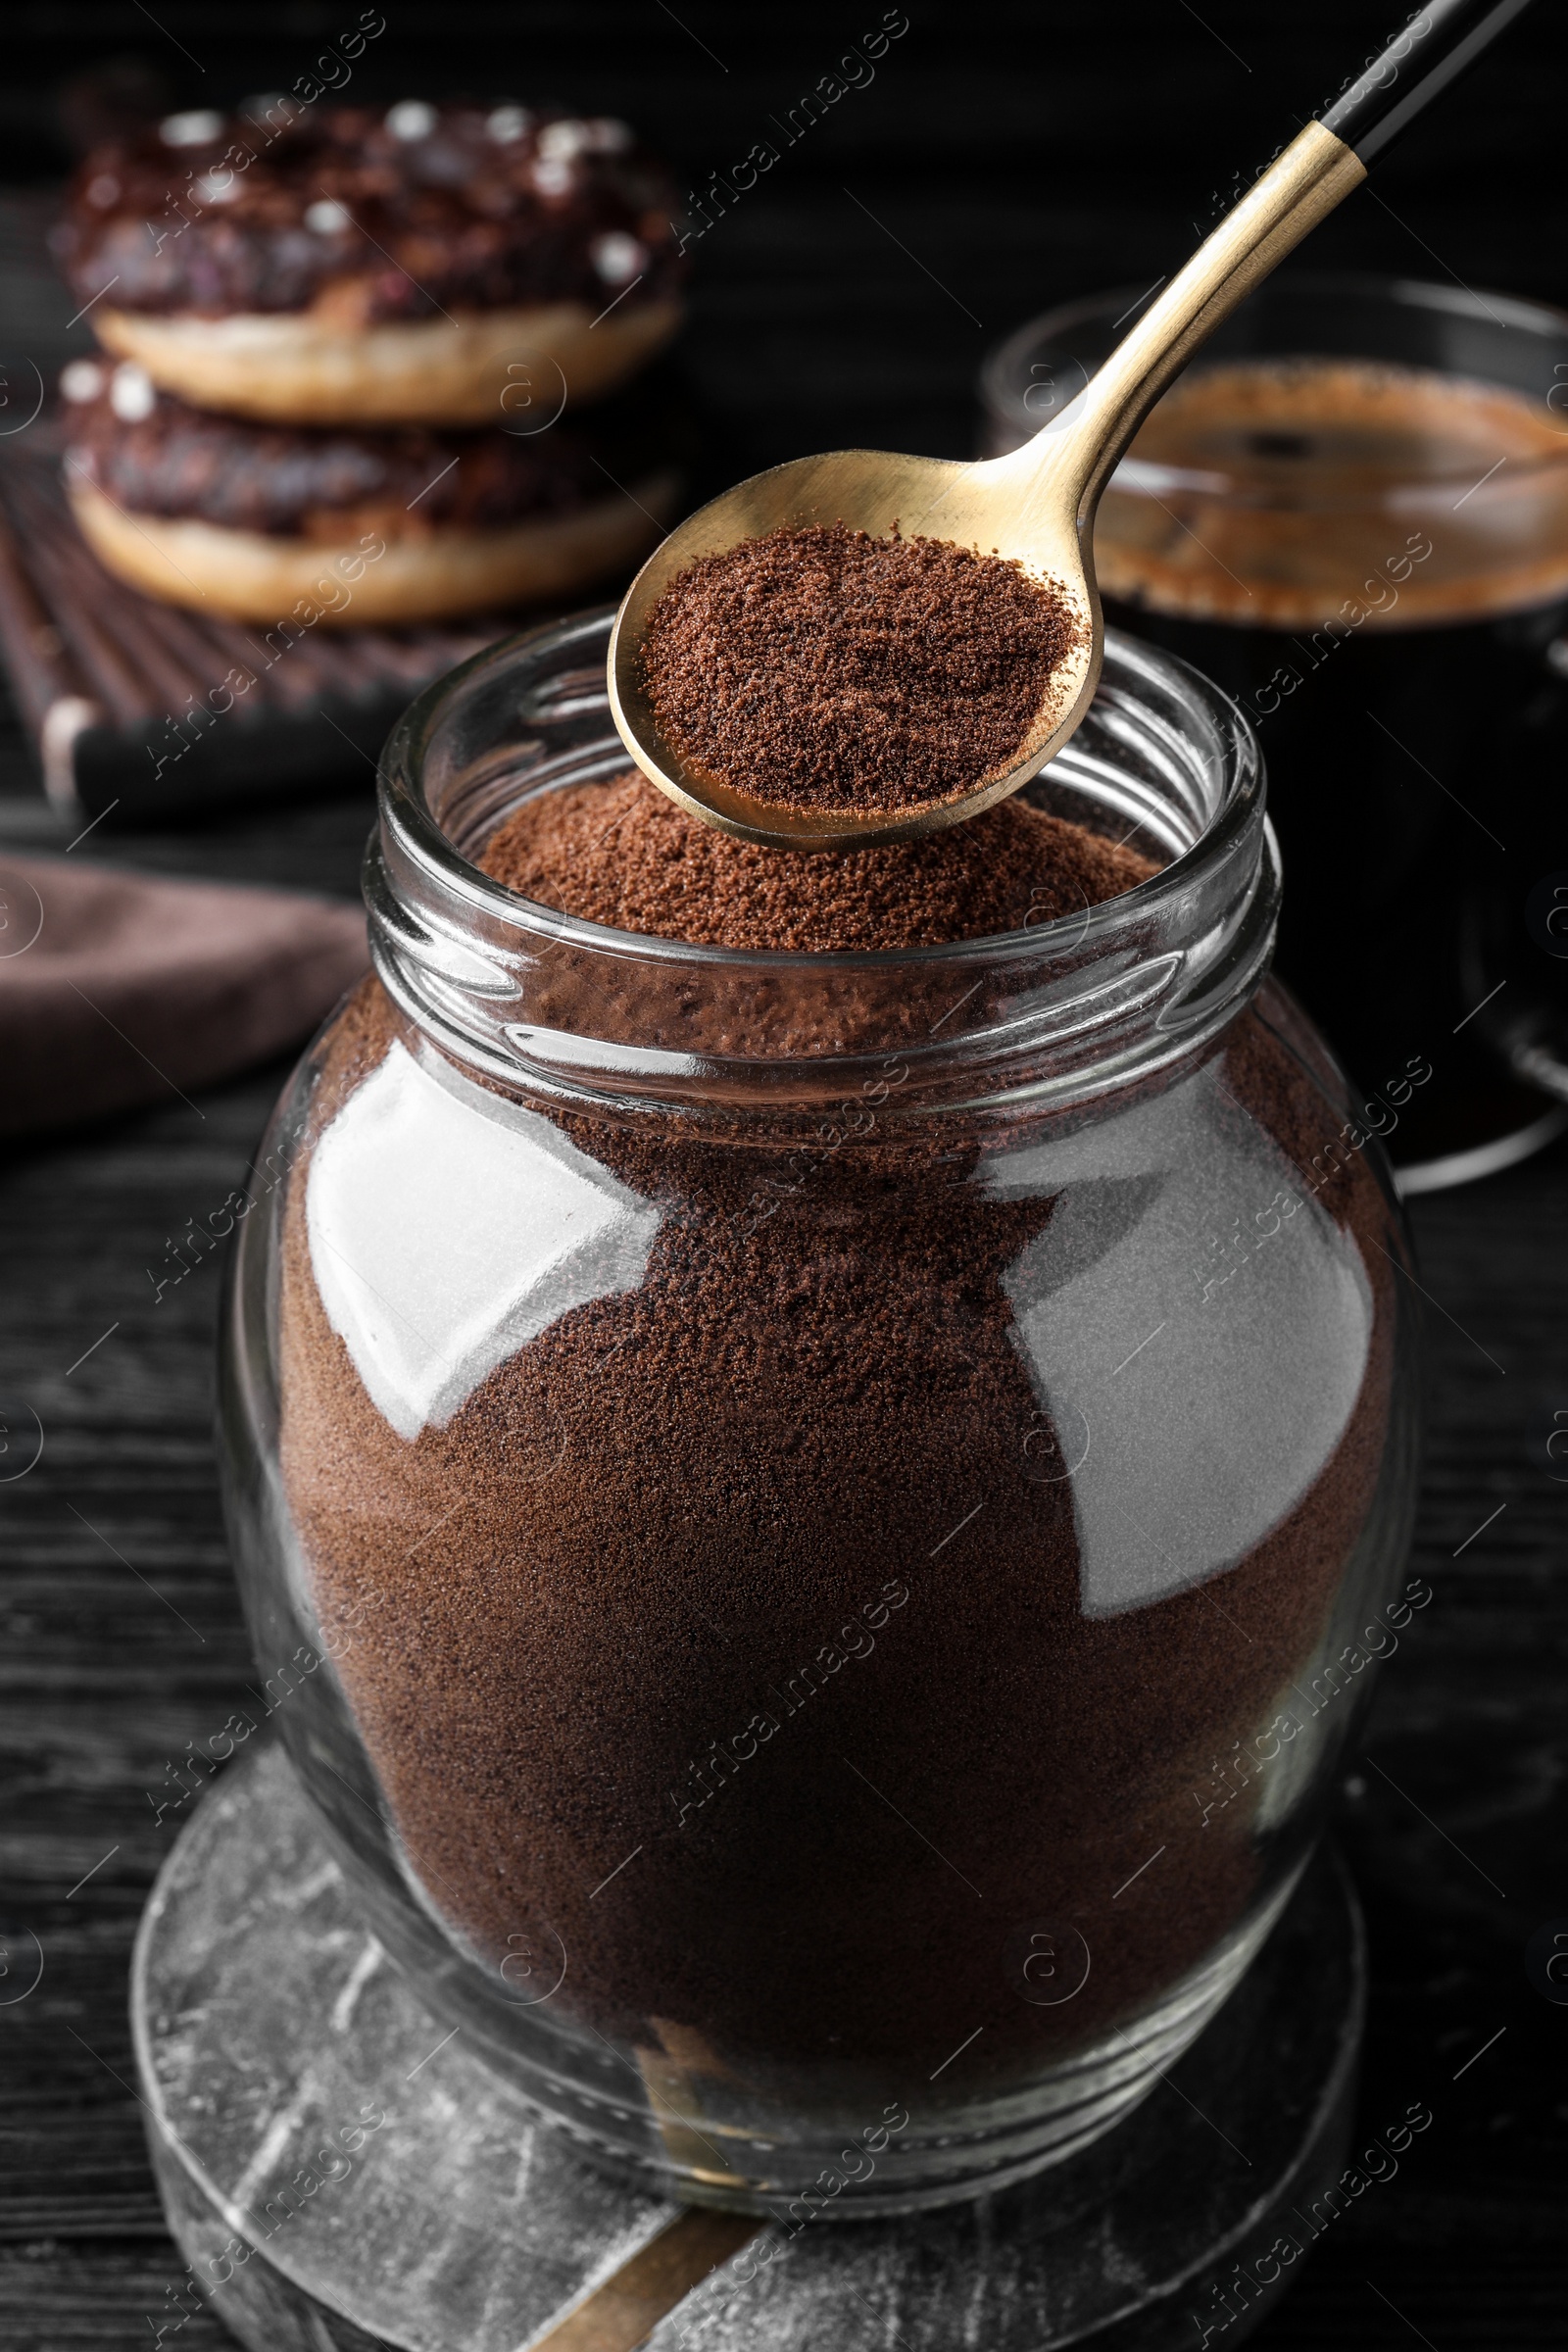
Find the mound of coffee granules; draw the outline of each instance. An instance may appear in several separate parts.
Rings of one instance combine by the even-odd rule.
[[[610,783],[563,787],[526,800],[491,839],[479,862],[491,877],[553,908],[629,932],[742,950],[870,951],[928,946],[1039,924],[1124,893],[1157,870],[1149,858],[1011,797],[967,822],[920,837],[840,855],[777,852],[737,840],[695,818],[635,770]]]
[[[1297,1703],[1368,1514],[1388,1430],[1392,1267],[1374,1247],[1387,1213],[1364,1155],[1346,1155],[1313,1196],[1362,1268],[1376,1318],[1358,1392],[1323,1464],[1223,1575],[1109,1614],[1087,1608],[1070,1443],[1032,1380],[1012,1288],[1025,1253],[1062,1219],[1069,1280],[1140,1216],[1150,1177],[1029,1176],[1029,1152],[1084,1118],[1028,1108],[1000,1130],[963,1111],[851,1133],[804,1155],[770,1132],[564,1105],[517,1085],[515,1116],[557,1153],[592,1161],[649,1222],[646,1263],[524,1338],[441,1420],[401,1438],[374,1405],[318,1290],[305,1212],[312,1158],[368,1083],[416,1084],[417,1034],[370,980],[328,1036],[286,1209],[279,1319],[282,1478],[326,1642],[411,1864],[434,1906],[493,1973],[515,1951],[566,1952],[566,1976],[544,2015],[633,2045],[683,2114],[700,2119],[749,2095],[838,2115],[868,2095],[965,2099],[1009,2090],[1146,2007],[1209,1955],[1256,1898],[1270,1799],[1290,1783],[1288,1761],[1205,1817],[1218,1766]],[[1208,1057],[1164,1071],[1102,1116],[1147,1106],[1167,1138],[1150,1166],[1210,1165],[1216,1132],[1256,1154],[1255,1118],[1276,1141],[1259,1205],[1336,1131],[1338,1116],[1287,1041],[1249,1010]],[[1074,1998],[1043,2006],[1020,1978],[1017,1938],[1073,1928],[1093,1957]],[[1201,1230],[1164,1340],[1177,1385],[1236,1292],[1204,1304]],[[439,1231],[418,1233],[438,1315],[442,1252],[471,1250],[477,1217],[447,1199]],[[534,1203],[526,1187],[486,1204],[486,1233],[528,1223]],[[1127,1339],[1105,1332],[1105,1370],[1162,1309],[1134,1297]]]
[[[645,686],[666,738],[682,757],[760,801],[803,809],[894,810],[954,798],[1009,764],[1042,702],[1052,673],[1079,638],[1081,622],[1060,592],[1033,578],[1016,563],[931,538],[876,538],[838,523],[777,530],[699,561],[669,583],[649,613],[644,649]]]

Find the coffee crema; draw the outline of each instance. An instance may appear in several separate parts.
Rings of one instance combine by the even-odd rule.
[[[1505,387],[1419,368],[1364,361],[1303,357],[1228,363],[1196,369],[1168,391],[1144,425],[1102,501],[1095,542],[1096,568],[1105,597],[1174,616],[1286,630],[1333,623],[1401,629],[1527,609],[1568,592],[1568,416]]]

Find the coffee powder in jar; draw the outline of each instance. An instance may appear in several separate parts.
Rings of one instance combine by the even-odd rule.
[[[1373,1297],[1370,1345],[1337,1440],[1309,1481],[1222,1575],[1113,1612],[1087,1608],[1072,1432],[1054,1426],[1032,1383],[1009,1284],[1064,1209],[1060,1191],[997,1181],[1020,1144],[1057,1131],[1039,1113],[1000,1129],[958,1111],[915,1123],[874,1116],[814,1147],[553,1102],[517,1084],[516,1103],[649,1219],[641,1270],[566,1306],[410,1434],[379,1410],[323,1300],[301,1158],[287,1208],[280,1315],[283,1482],[327,1642],[414,1875],[452,1932],[493,1972],[524,1938],[566,1955],[556,2015],[677,2069],[694,2104],[742,2082],[783,2102],[928,2077],[949,2060],[955,2096],[1013,2085],[1147,2007],[1214,1950],[1255,1899],[1261,1797],[1204,1811],[1217,1762],[1278,1718],[1322,1639],[1369,1509],[1386,1442],[1390,1376],[1386,1205],[1363,1156],[1343,1158],[1314,1191],[1314,1209],[1354,1245]],[[757,851],[693,825],[634,779],[537,795],[514,811],[479,862],[548,905],[671,937],[829,948],[967,935],[1023,918],[1022,882],[1074,896],[1136,887],[1150,861],[1013,803],[972,825],[873,853],[836,901],[825,861]],[[1286,1184],[1333,1127],[1321,1090],[1280,1005],[1245,1012],[1181,1079],[1240,1137],[1263,1129]],[[314,1152],[360,1092],[420,1041],[372,981],[332,1032],[318,1083]],[[1022,1998],[1009,1939],[1045,1918],[1082,1937],[1093,1966],[1070,2001]]]
[[[796,953],[867,952],[929,946],[1033,926],[1086,909],[1135,887],[1157,869],[1146,856],[1012,797],[959,826],[868,849],[832,853],[779,853],[730,837],[696,818],[633,771],[605,785],[566,786],[525,803],[495,834],[483,855],[484,871],[538,903],[628,932],[741,950],[784,950]]]

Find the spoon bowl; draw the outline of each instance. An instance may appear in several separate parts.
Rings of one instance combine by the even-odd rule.
[[[745,840],[803,850],[860,848],[960,822],[1018,788],[1042,767],[1078,725],[1098,683],[1103,633],[1086,542],[1076,529],[1076,498],[1029,496],[1040,472],[1037,445],[1000,459],[972,464],[854,449],[798,459],[752,477],[710,502],[670,533],[639,572],[619,610],[609,655],[609,692],[617,728],[649,778],[694,814]],[[1029,575],[1054,584],[1076,619],[1073,643],[1047,680],[1047,691],[1006,768],[988,773],[961,795],[889,810],[794,808],[755,798],[679,752],[665,738],[644,682],[642,655],[649,612],[670,583],[696,561],[778,528],[836,522],[877,538],[928,536],[1018,559]]]

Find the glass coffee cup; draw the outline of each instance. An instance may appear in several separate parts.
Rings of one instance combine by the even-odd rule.
[[[1031,796],[1162,865],[1124,897],[1005,935],[881,955],[745,954],[610,931],[531,903],[479,870],[485,843],[523,797],[624,772],[603,687],[610,614],[536,629],[456,671],[414,706],[389,743],[366,878],[375,968],[301,1061],[265,1142],[228,1298],[221,1410],[227,1512],[256,1652],[281,1735],[377,1936],[428,2004],[589,2153],[674,2195],[789,2217],[895,2212],[974,2195],[1072,2154],[1127,2115],[1238,1983],[1303,1869],[1391,1624],[1413,1506],[1414,1398],[1404,1244],[1385,1165],[1317,1035],[1268,975],[1279,877],[1251,729],[1185,664],[1112,634],[1095,710]]]
[[[1096,527],[1096,562],[1108,618],[1189,659],[1235,696],[1259,733],[1290,883],[1278,965],[1347,1062],[1408,1193],[1486,1174],[1546,1142],[1567,1121],[1568,981],[1558,941],[1532,916],[1533,892],[1562,861],[1554,773],[1568,755],[1568,317],[1535,304],[1413,281],[1287,272],[1268,281],[1213,336],[1152,414],[1105,492]],[[1011,448],[1058,415],[1123,332],[1139,298],[1126,290],[1061,307],[1018,330],[987,360],[981,379],[987,452]],[[1416,1052],[1431,1058],[1435,1082],[1401,1114],[1386,1099],[1385,1081]]]

